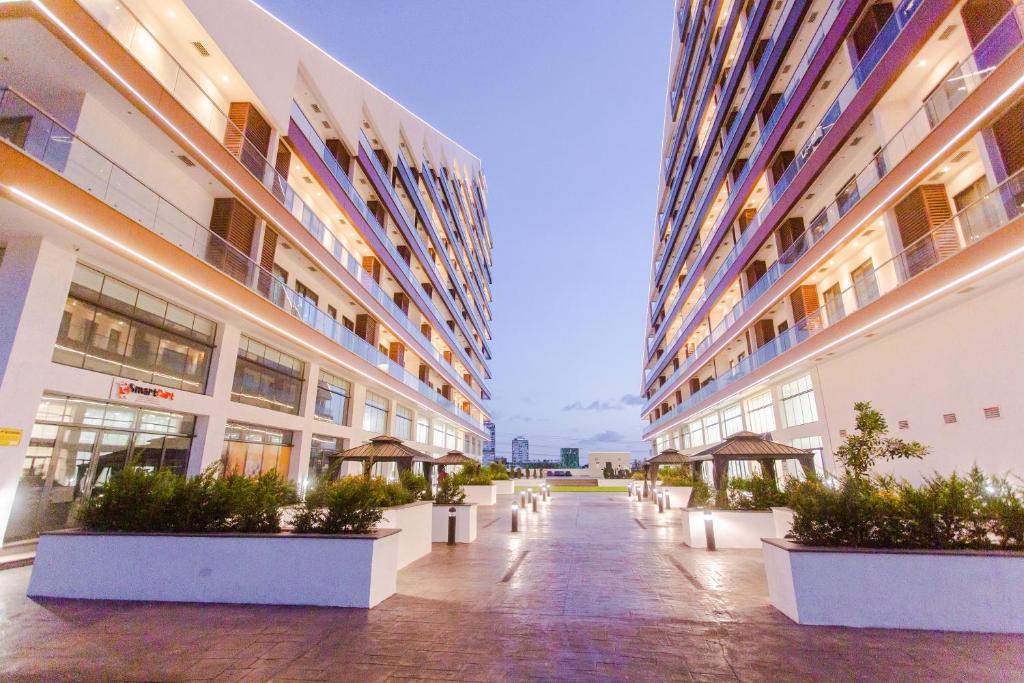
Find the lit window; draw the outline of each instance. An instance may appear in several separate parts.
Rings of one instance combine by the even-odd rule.
[[[751,398],[746,402],[747,418],[748,427],[751,432],[762,434],[775,430],[775,422],[770,391],[765,393]]]
[[[704,445],[704,434],[701,421],[698,421],[688,424],[686,428],[690,438],[690,443],[691,447],[696,447]]]
[[[780,393],[785,422],[787,427],[791,427],[814,422],[818,420],[812,382],[809,374],[781,386]]]
[[[429,443],[429,439],[430,427],[428,419],[424,417],[417,418],[416,433],[416,441],[425,444]]]
[[[705,439],[705,443],[712,444],[721,441],[721,433],[719,421],[719,417],[717,413],[713,413],[704,418],[703,422]]]
[[[411,439],[412,423],[412,411],[404,406],[398,405],[396,408],[394,424],[394,436],[405,441]]]
[[[814,452],[814,469],[820,476],[825,474],[823,462],[823,445],[822,436],[816,436],[800,437],[791,441],[792,446]],[[796,469],[800,471],[794,475],[803,478],[802,469],[798,465]]]
[[[722,413],[724,430],[724,436],[729,436],[743,430],[742,410],[740,404],[735,404],[724,409]]]
[[[367,390],[364,410],[363,425],[364,430],[382,434],[386,432],[389,404],[387,399],[368,391]]]

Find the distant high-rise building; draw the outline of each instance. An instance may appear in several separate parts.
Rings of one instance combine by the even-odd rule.
[[[1024,222],[1024,84],[1015,56],[1022,47],[1020,4],[1004,0],[808,3],[745,2],[717,3],[676,0],[653,245],[642,384],[644,437],[657,452],[669,448],[696,453],[740,431],[771,432],[774,440],[817,451],[825,469],[838,470],[833,453],[854,426],[854,401],[869,401],[889,418],[895,430],[932,448],[927,459],[882,468],[910,478],[978,465],[996,473],[1018,466],[1024,422],[1010,417],[1024,363],[1012,341],[1024,280],[1024,261],[1017,236]]]
[[[569,469],[575,468],[579,468],[579,448],[560,448],[560,459],[561,467]]]
[[[529,461],[529,443],[528,439],[522,436],[517,436],[512,441],[512,446],[510,464],[514,466],[518,466]]]
[[[489,464],[495,460],[495,423],[489,420],[484,422],[484,428],[488,436],[487,440],[483,443],[482,459],[484,464]]]

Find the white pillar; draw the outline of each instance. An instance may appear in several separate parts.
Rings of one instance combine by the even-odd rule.
[[[220,324],[218,332],[218,340],[212,360],[207,391],[215,400],[211,402],[210,415],[197,419],[196,434],[188,469],[189,475],[196,475],[221,459],[223,453],[225,429],[241,334],[238,328],[229,324]]]
[[[8,241],[0,270],[0,288],[2,304],[0,319],[0,428],[21,430],[22,436],[16,445],[0,446],[0,540],[4,537],[36,413],[44,389],[45,368],[50,365],[54,347],[75,266],[74,253],[39,237],[13,237]]]

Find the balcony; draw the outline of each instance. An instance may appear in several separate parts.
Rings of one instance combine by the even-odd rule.
[[[831,232],[841,219],[938,126],[1012,54],[1024,43],[1024,4],[1018,3],[990,32],[977,46],[970,56],[950,71],[921,106],[855,177],[854,185],[856,192],[838,199],[827,206],[809,222],[808,227],[698,345],[694,354],[686,358],[644,407],[645,413],[657,405],[698,362],[711,345],[720,339],[731,336],[731,328],[741,316],[753,306],[769,288],[781,279],[811,247]],[[701,309],[750,239],[751,231],[749,226],[716,273],[678,331],[665,346],[671,350],[693,321],[695,312]],[[668,359],[661,359],[646,377],[649,383]]]
[[[652,422],[643,438],[649,439],[667,424],[689,413],[706,400],[803,342],[838,324],[855,312],[865,308],[911,281],[1024,216],[1024,170],[1009,178],[986,195],[908,246],[889,260],[857,279],[835,299],[810,312],[806,317],[680,403]]]
[[[334,342],[407,386],[451,415],[477,426],[472,416],[367,342],[356,335],[288,286],[269,270],[265,269],[183,211],[13,90],[0,86],[0,117],[24,119],[30,122],[24,133],[11,129],[10,135],[18,132],[18,137],[5,137],[1,139],[146,229],[214,268]]]

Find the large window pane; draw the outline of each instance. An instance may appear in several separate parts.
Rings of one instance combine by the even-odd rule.
[[[364,408],[363,427],[364,430],[382,434],[386,433],[389,408],[389,403],[387,399],[383,397],[368,391],[366,395],[366,399]]]
[[[293,414],[299,413],[303,382],[304,362],[243,336],[240,346],[232,389],[232,400],[237,402]]]

